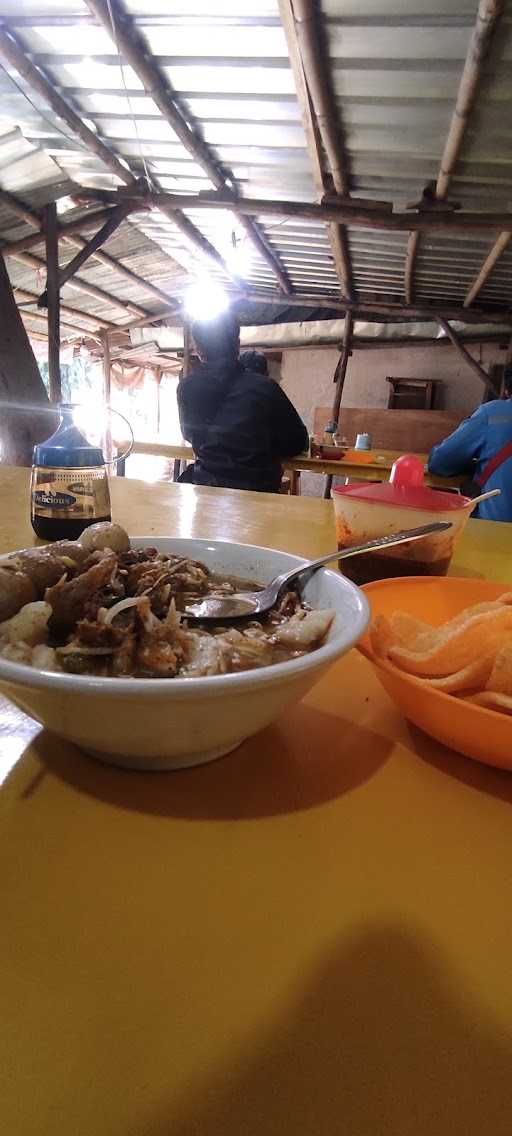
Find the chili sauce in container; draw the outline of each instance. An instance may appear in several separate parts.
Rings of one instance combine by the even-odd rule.
[[[59,408],[61,416],[60,423],[55,433],[46,441],[34,447],[31,487],[31,522],[36,535],[46,541],[66,539],[76,540],[86,527],[98,522],[111,520],[111,511],[107,472],[102,449],[89,444],[74,422],[73,408],[64,404]]]
[[[423,539],[347,559],[340,566],[344,574],[359,585],[376,580],[401,576],[446,575],[456,543],[474,507],[473,500],[455,493],[435,490],[424,485],[424,470],[422,462],[413,455],[405,455],[396,461],[392,469],[389,482],[379,483],[362,483],[332,488],[332,495],[334,503],[338,549],[345,549],[371,539],[438,521],[451,522],[451,529],[428,536]]]

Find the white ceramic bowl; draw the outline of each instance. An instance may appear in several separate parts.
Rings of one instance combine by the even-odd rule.
[[[38,671],[0,658],[0,688],[18,706],[50,730],[105,761],[120,766],[148,770],[177,769],[210,761],[231,751],[245,739],[271,723],[290,704],[302,698],[335,659],[347,652],[365,632],[369,616],[368,602],[360,590],[340,574],[321,568],[305,587],[305,598],[313,608],[334,608],[336,616],[323,646],[297,659],[256,670],[209,677],[174,679],[137,679],[103,678]],[[211,569],[257,582],[268,583],[276,574],[305,562],[302,558],[279,551],[236,543],[202,540],[151,537],[132,539],[132,547],[156,546],[160,551],[188,556],[206,563]]]

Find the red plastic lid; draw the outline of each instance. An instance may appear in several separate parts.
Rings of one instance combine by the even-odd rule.
[[[424,468],[421,460],[414,455],[404,455],[395,462],[392,468],[389,482],[369,483],[335,487],[333,492],[378,504],[412,508],[433,513],[459,510],[466,507],[471,503],[471,499],[460,495],[432,489],[424,485]]]

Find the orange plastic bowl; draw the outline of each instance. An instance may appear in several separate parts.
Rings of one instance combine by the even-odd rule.
[[[512,716],[472,704],[437,690],[429,689],[421,680],[403,672],[387,661],[374,658],[367,634],[358,644],[359,649],[373,663],[382,686],[406,717],[432,737],[466,756],[497,767],[512,769]],[[389,615],[397,610],[405,611],[422,620],[438,625],[473,604],[494,599],[511,589],[510,585],[475,579],[410,577],[373,582],[363,589],[370,603],[372,618],[380,614]]]

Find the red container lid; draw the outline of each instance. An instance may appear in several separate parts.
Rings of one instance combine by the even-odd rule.
[[[345,486],[334,487],[333,492],[378,504],[418,509],[433,513],[459,510],[471,504],[471,499],[460,495],[432,489],[424,485],[424,467],[420,459],[413,455],[404,455],[395,462],[392,468],[389,482],[379,483],[368,483]]]

